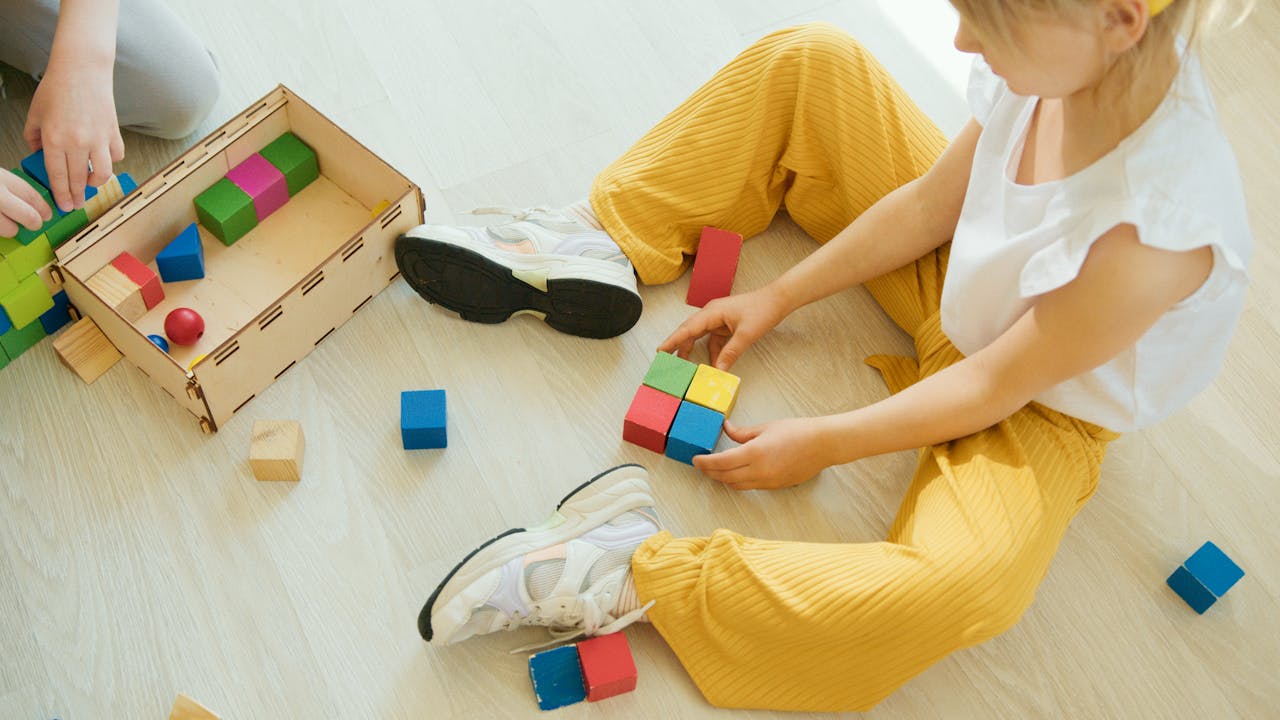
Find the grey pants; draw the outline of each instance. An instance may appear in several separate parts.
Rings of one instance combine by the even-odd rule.
[[[219,76],[216,62],[204,45],[161,0],[120,0],[114,80],[114,92],[119,124],[123,128],[163,138],[183,138],[195,130],[213,107],[219,92]],[[59,5],[58,0],[0,0],[0,61],[40,79],[49,62]]]

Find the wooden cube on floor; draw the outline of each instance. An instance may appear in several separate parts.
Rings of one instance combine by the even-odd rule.
[[[742,236],[736,233],[711,227],[703,227],[695,258],[686,299],[687,304],[702,307],[712,300],[730,295],[735,276],[743,241]]]
[[[741,378],[708,365],[699,365],[686,393],[684,399],[720,413],[726,417],[730,415],[735,405]]]
[[[541,710],[550,710],[581,702],[587,697],[578,653],[575,645],[565,645],[529,656],[528,664],[530,676],[537,703]]]
[[[170,713],[169,720],[220,720],[218,716],[194,700],[180,693],[176,698]]]
[[[301,479],[304,450],[304,438],[301,425],[298,421],[258,420],[253,427],[249,461],[255,477],[262,481],[297,481]]]
[[[682,400],[645,384],[638,388],[624,419],[623,440],[662,454],[666,448],[668,434]]]
[[[86,284],[104,303],[113,308],[128,322],[135,322],[144,316],[148,309],[144,299],[141,286],[115,266],[109,264],[90,277]]]
[[[90,318],[83,317],[53,340],[53,349],[63,363],[79,376],[85,383],[92,383],[121,359],[121,355]]]
[[[577,644],[588,701],[593,702],[632,691],[636,688],[637,672],[632,653],[625,635],[621,631],[583,640]]]

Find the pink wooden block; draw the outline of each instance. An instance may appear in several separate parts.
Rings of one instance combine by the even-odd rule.
[[[742,235],[708,226],[703,228],[695,260],[686,300],[687,304],[702,308],[711,300],[730,295],[743,241]]]
[[[227,173],[226,177],[252,198],[256,214],[259,222],[285,204],[289,198],[286,179],[282,172],[269,162],[259,153],[255,153]]]

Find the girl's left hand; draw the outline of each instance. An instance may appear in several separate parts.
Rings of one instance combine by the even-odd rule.
[[[756,426],[743,428],[726,421],[724,427],[726,435],[742,445],[716,453],[693,457],[694,466],[709,477],[737,490],[760,489],[777,489],[797,485],[813,477],[830,464],[826,459],[826,448],[818,430],[816,420],[811,418],[794,418],[767,422]]]

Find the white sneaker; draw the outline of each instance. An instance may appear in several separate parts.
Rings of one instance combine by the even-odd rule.
[[[449,645],[473,636],[528,625],[547,626],[556,640],[615,632],[641,618],[648,606],[638,606],[628,580],[632,555],[642,542],[660,530],[644,467],[625,464],[598,475],[566,496],[546,523],[534,528],[509,530],[480,546],[460,562],[433,592],[418,617],[419,632],[425,640]]]
[[[640,316],[642,305],[631,264],[607,233],[588,226],[565,213],[538,208],[523,210],[484,208],[474,214],[507,214],[515,220],[491,227],[419,225],[398,238],[395,244],[395,260],[406,282],[425,299],[459,313],[464,319],[484,323],[498,323],[517,313],[533,313],[558,330],[583,337],[604,338],[617,336],[631,328]]]

